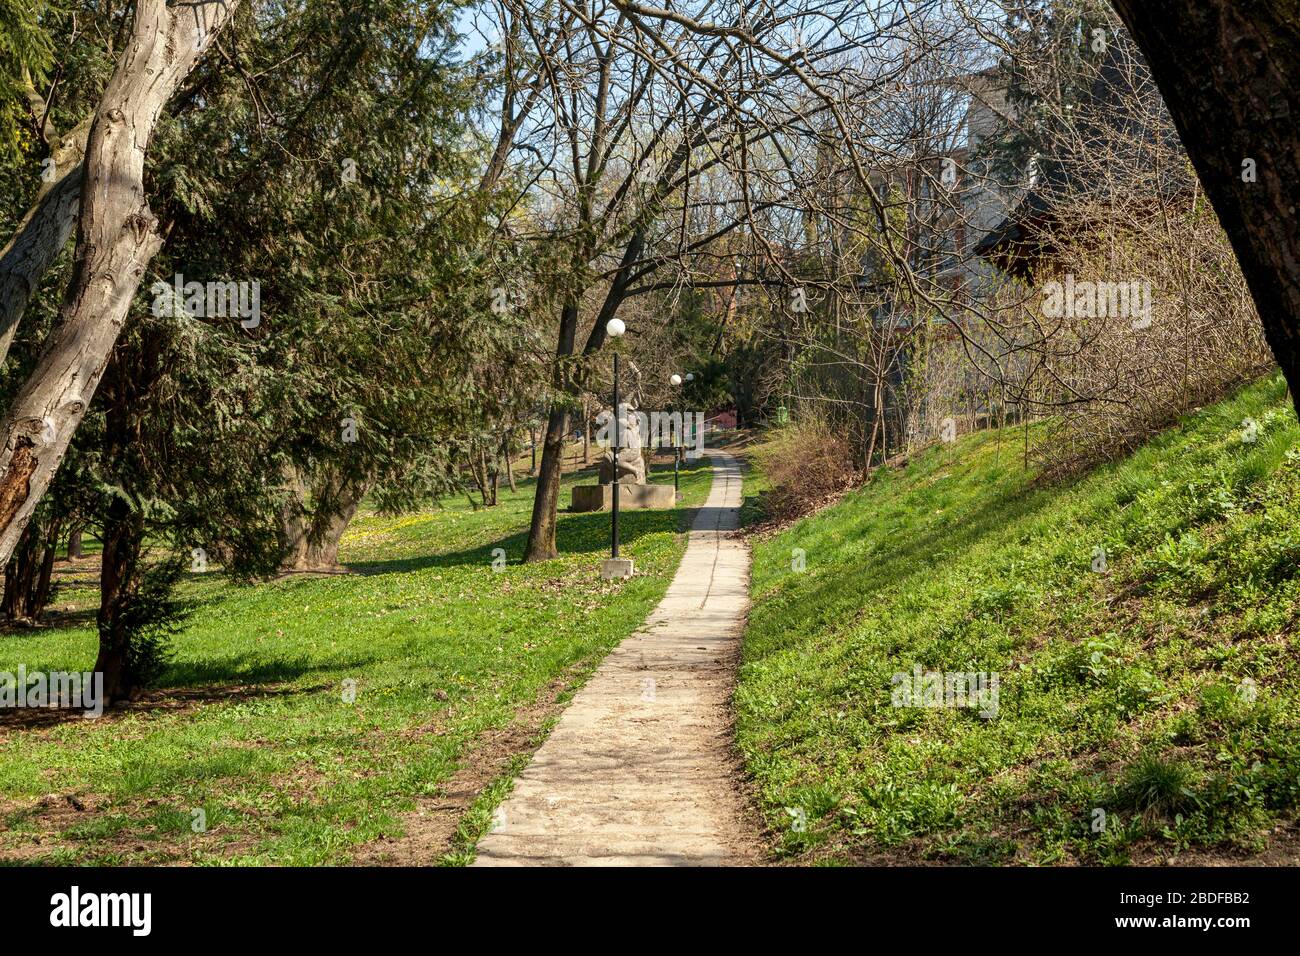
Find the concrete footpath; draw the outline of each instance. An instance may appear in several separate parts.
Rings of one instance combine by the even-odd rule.
[[[711,494],[694,519],[687,549],[667,593],[642,627],[611,652],[571,703],[498,812],[495,828],[480,841],[475,865],[721,865],[757,862],[754,839],[744,825],[744,802],[735,782],[730,705],[741,632],[748,604],[749,552],[744,542],[727,534],[738,525],[742,481],[738,460],[724,452],[709,450],[714,472]]]

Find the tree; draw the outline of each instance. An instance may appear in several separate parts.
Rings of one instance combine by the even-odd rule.
[[[129,6],[118,11],[102,4],[80,4],[74,8],[17,0],[22,16],[29,17],[37,32],[34,37],[20,26],[12,28],[19,47],[25,41],[39,51],[59,37],[58,67],[47,70],[49,58],[0,66],[0,125],[15,127],[3,133],[7,143],[14,133],[18,143],[14,164],[4,169],[3,175],[13,175],[18,194],[26,200],[27,212],[19,217],[7,243],[0,247],[0,367],[6,357],[29,301],[74,231],[78,215],[82,176],[81,163],[96,105],[113,68],[114,44],[129,16]],[[16,0],[0,0],[0,23],[14,14],[3,9]],[[0,145],[0,155],[8,155],[9,147]]]
[[[91,417],[78,433],[72,461],[84,477],[79,496],[93,498],[93,514],[102,530],[97,672],[103,672],[106,701],[129,699],[155,675],[165,659],[167,633],[184,613],[171,594],[182,572],[221,569],[238,580],[274,571],[281,555],[277,515],[280,499],[272,427],[275,417],[254,352],[236,327],[175,312],[134,311],[113,350]]]
[[[27,92],[43,80],[53,61],[53,43],[42,21],[49,11],[44,0],[0,0],[0,157],[7,159],[19,154],[20,131],[23,125],[21,113],[17,105]]]
[[[276,448],[284,452],[281,480],[288,492],[281,516],[286,572],[337,572],[340,539],[365,497],[384,510],[401,510],[460,484],[455,464],[463,460],[469,436],[493,419],[502,402],[501,385],[520,374],[522,315],[492,313],[490,288],[512,265],[486,245],[498,194],[477,175],[486,157],[467,131],[475,77],[453,57],[452,4],[393,0],[363,5],[319,0],[301,10],[288,30],[273,26],[241,39],[242,71],[257,74],[252,87],[234,70],[207,94],[215,107],[177,127],[173,151],[184,168],[185,193],[176,195],[173,270],[201,277],[219,263],[229,274],[260,279],[264,322],[249,332],[278,401]],[[199,167],[184,161],[194,151],[217,161]]]
[[[1158,4],[1135,0],[1113,0],[1114,6],[1145,55],[1190,158],[1230,240],[1255,301],[1267,339],[1300,411],[1300,224],[1300,153],[1295,117],[1300,114],[1300,6],[1293,2],[1244,4],[1236,0],[1174,0]]]
[[[631,297],[656,289],[660,272],[670,284],[715,283],[717,246],[731,233],[745,234],[756,213],[779,208],[793,192],[787,174],[808,120],[836,108],[827,88],[850,83],[865,96],[890,68],[863,71],[869,44],[885,49],[909,19],[900,11],[829,0],[785,10],[746,0],[722,23],[700,21],[684,12],[626,2],[501,0],[493,40],[503,51],[503,102],[523,105],[502,114],[502,140],[532,163],[531,219],[515,231],[519,240],[545,245],[551,261],[539,279],[552,298],[554,336],[552,394],[525,558],[534,561],[553,558],[563,443],[592,357],[606,342],[606,324]],[[692,12],[708,15],[712,7],[701,3]]]
[[[78,425],[86,413],[144,271],[163,241],[145,196],[144,173],[147,147],[164,106],[239,5],[237,0],[199,0],[170,8],[163,0],[137,0],[131,37],[99,104],[86,146],[75,265],[61,324],[33,372],[7,411],[0,457],[0,562],[7,562],[37,504],[46,491]]]

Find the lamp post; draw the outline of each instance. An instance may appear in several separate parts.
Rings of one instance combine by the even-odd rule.
[[[693,382],[696,376],[693,372],[687,372],[685,378],[686,383],[689,384]],[[685,408],[683,410],[683,418],[684,422],[688,418],[689,414]],[[692,422],[691,427],[691,438],[694,439],[694,425]]]
[[[681,456],[682,440],[681,430],[684,417],[679,420],[679,426],[674,437],[674,480],[675,500],[681,500],[679,482],[679,468]],[[670,376],[670,384],[675,388],[679,387],[683,380],[680,375],[675,373]],[[681,415],[685,416],[684,408]]]
[[[615,351],[613,357],[613,407],[614,425],[612,439],[613,473],[611,524],[611,557],[602,563],[602,578],[608,579],[630,577],[634,571],[631,559],[622,559],[619,555],[619,533],[618,528],[620,497],[619,466],[619,454],[621,450],[619,391],[619,353]],[[615,317],[607,322],[606,331],[611,340],[620,337],[625,333],[625,323]]]

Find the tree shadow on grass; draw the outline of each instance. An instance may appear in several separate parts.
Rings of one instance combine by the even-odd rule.
[[[490,567],[495,557],[495,549],[503,549],[508,563],[519,563],[527,545],[527,530],[473,548],[401,559],[348,562],[349,569],[363,575],[401,573],[436,568],[475,566]],[[609,511],[579,513],[561,512],[557,524],[557,550],[562,555],[599,554],[609,549],[611,518]],[[620,546],[633,547],[638,539],[648,535],[688,530],[702,507],[689,507],[676,509],[620,511]]]
[[[378,658],[374,656],[357,656],[344,659],[332,658],[326,662],[313,662],[311,657],[305,654],[292,657],[269,658],[251,653],[246,653],[222,658],[172,662],[153,686],[158,689],[188,688],[202,690],[205,685],[239,685],[244,686],[283,683],[314,673],[347,669],[361,670],[376,662]]]
[[[282,662],[268,662],[268,666],[239,671],[236,682],[213,682],[190,686],[184,682],[191,679],[182,673],[173,678],[171,670],[159,684],[135,699],[106,708],[100,718],[86,718],[82,709],[26,708],[0,711],[0,731],[43,729],[63,724],[86,721],[94,724],[123,718],[130,715],[162,712],[183,713],[204,705],[229,701],[239,702],[317,693],[332,689],[333,683],[320,683],[307,686],[284,686],[291,680],[306,673],[333,669],[339,665],[285,668]],[[214,666],[193,670],[211,677],[222,672],[221,662],[214,662]],[[355,661],[360,667],[368,661]]]

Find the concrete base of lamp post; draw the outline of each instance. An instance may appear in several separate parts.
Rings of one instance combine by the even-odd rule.
[[[602,561],[601,568],[601,579],[606,580],[623,579],[632,577],[634,573],[633,561],[629,558],[607,558]]]

